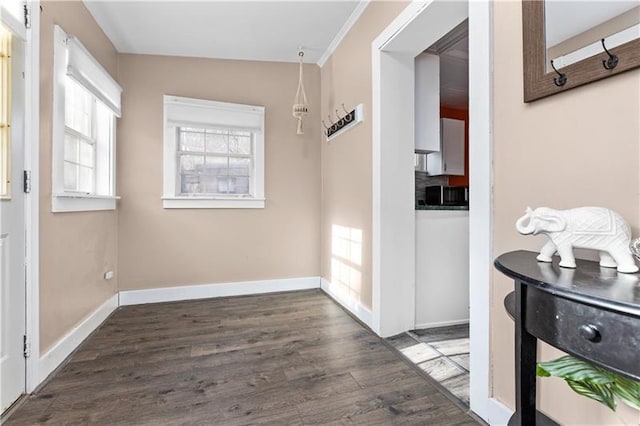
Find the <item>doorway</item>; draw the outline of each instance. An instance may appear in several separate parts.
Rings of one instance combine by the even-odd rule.
[[[469,228],[470,370],[470,408],[480,417],[489,421],[490,402],[489,393],[490,364],[489,359],[489,303],[492,256],[491,229],[491,26],[491,2],[450,2],[437,0],[429,2],[412,2],[378,37],[372,44],[373,89],[373,329],[384,338],[412,330],[415,324],[415,267],[416,263],[414,193],[414,58],[466,19],[469,26],[469,67],[471,71],[469,83],[469,139],[473,141],[469,146],[469,179],[470,183]]]
[[[25,357],[26,329],[26,285],[25,238],[26,234],[25,217],[25,196],[23,190],[24,149],[25,145],[25,82],[24,78],[26,42],[22,35],[11,28],[3,18],[0,28],[0,229],[0,325],[2,338],[0,340],[0,368],[1,380],[0,398],[1,412],[5,411],[25,392],[26,382],[26,361]]]

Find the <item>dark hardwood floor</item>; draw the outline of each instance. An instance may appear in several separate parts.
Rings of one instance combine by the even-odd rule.
[[[162,425],[187,424],[245,425],[250,424],[398,424],[469,425],[477,423],[405,362],[376,336],[357,322],[319,290],[287,293],[134,306],[119,309],[85,342],[68,363],[40,390],[25,401],[7,421],[6,425],[52,424],[129,424]]]

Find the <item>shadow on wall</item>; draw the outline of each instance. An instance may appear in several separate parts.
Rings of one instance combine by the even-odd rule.
[[[360,300],[362,276],[361,268],[362,262],[362,230],[338,225],[332,225],[331,268],[331,280],[332,290],[342,296],[347,297],[353,300]]]

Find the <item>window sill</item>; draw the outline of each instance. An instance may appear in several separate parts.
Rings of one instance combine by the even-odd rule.
[[[168,209],[254,209],[261,209],[265,208],[265,198],[225,198],[191,197],[169,197],[162,197],[163,203],[163,208]]]
[[[54,194],[52,198],[52,212],[56,213],[61,212],[76,212],[91,211],[112,210],[116,210],[116,201],[121,197],[113,196],[107,196],[83,194],[77,194],[66,193],[62,194]]]

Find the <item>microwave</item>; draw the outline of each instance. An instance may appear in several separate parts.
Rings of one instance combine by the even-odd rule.
[[[437,185],[439,186],[429,186],[425,188],[426,194],[426,205],[468,205],[469,198],[468,195],[468,187],[454,187]]]

